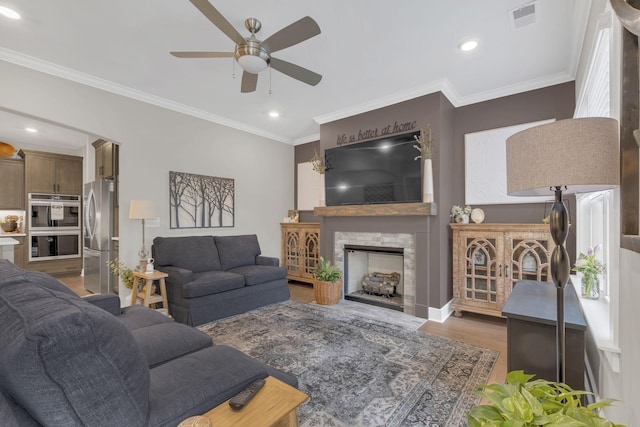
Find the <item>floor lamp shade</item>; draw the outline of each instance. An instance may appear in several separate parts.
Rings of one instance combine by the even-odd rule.
[[[620,177],[619,162],[618,122],[613,118],[579,118],[558,121],[530,128],[515,134],[508,138],[506,144],[507,172],[507,194],[514,196],[542,196],[549,195],[549,188],[562,186],[565,193],[573,193],[590,192],[610,189],[618,185]]]
[[[564,309],[564,289],[569,280],[570,263],[565,244],[569,228],[569,217],[562,199],[563,192],[574,193],[599,191],[614,188],[620,181],[618,125],[616,120],[608,118],[579,118],[558,121],[530,128],[513,135],[506,140],[507,191],[509,195],[520,196],[544,196],[554,192],[555,198],[550,215],[550,234],[556,246],[551,254],[550,265],[550,273],[557,290],[557,381],[565,382],[565,332]]]

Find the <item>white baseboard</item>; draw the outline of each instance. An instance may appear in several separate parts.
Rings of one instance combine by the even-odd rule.
[[[452,301],[451,299],[449,302],[442,307],[438,309],[438,308],[429,307],[428,312],[428,320],[437,322],[442,323],[451,315],[452,311],[451,307]]]

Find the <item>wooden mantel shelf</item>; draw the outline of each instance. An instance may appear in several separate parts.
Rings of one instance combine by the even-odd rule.
[[[340,206],[314,207],[314,215],[320,217],[330,217],[334,216],[338,217],[351,216],[428,216],[437,214],[437,207],[436,203],[398,203],[394,204],[381,204],[359,205],[344,205]]]

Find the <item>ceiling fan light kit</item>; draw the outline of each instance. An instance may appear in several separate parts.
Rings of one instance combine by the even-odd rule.
[[[234,56],[243,71],[241,89],[243,93],[255,91],[257,84],[257,75],[269,67],[304,83],[314,86],[320,82],[322,76],[312,71],[289,62],[272,57],[271,53],[293,46],[319,34],[321,30],[316,22],[310,17],[304,17],[277,32],[262,42],[254,36],[261,28],[261,22],[255,18],[249,18],[245,20],[245,26],[251,33],[250,37],[244,38],[208,0],[189,0],[197,9],[236,44],[235,52],[169,52],[174,56],[180,58],[217,58]]]

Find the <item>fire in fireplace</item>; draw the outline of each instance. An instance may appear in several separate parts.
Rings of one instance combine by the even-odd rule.
[[[403,284],[404,252],[403,248],[344,245],[344,291],[345,299],[393,309],[403,312]]]

